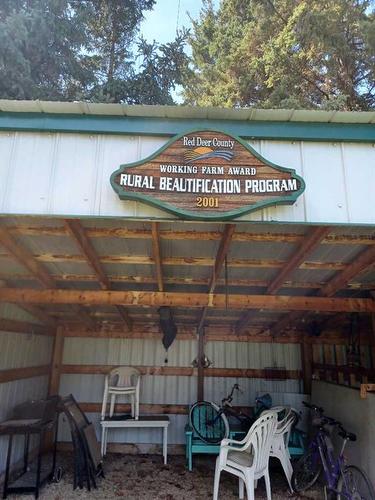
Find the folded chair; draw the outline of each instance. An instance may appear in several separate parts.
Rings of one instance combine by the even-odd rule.
[[[122,395],[129,396],[131,401],[131,410],[132,418],[139,419],[139,402],[140,380],[140,373],[135,367],[118,367],[112,370],[105,378],[105,383],[102,406],[101,419],[105,420],[107,401],[110,396],[110,409],[109,416],[112,417],[114,412],[116,397]]]
[[[254,491],[258,479],[264,477],[266,485],[267,496],[267,500],[271,500],[271,488],[268,467],[271,446],[277,424],[277,413],[270,411],[257,419],[252,426],[243,440],[239,441],[229,439],[225,439],[221,442],[219,455],[216,461],[213,500],[217,500],[220,480],[220,475],[223,470],[235,475],[239,478],[239,498],[244,499],[244,483],[246,486],[247,496],[248,500],[254,500]]]

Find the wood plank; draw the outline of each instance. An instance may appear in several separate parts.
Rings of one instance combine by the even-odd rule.
[[[58,395],[59,393],[61,371],[63,355],[64,347],[64,336],[65,330],[63,326],[59,326],[56,331],[52,353],[52,358],[51,362],[48,392],[49,395]]]
[[[38,366],[19,368],[0,370],[0,383],[4,383],[23,379],[36,377],[46,375],[48,375],[50,370],[50,365],[44,365],[42,366]]]
[[[153,258],[155,266],[158,289],[160,292],[164,291],[163,279],[162,264],[160,245],[159,227],[159,223],[155,222],[151,223],[152,244],[153,254]]]
[[[268,287],[266,293],[269,294],[274,294],[278,292],[287,277],[291,275],[306,259],[306,258],[316,247],[320,245],[324,237],[330,232],[331,228],[329,227],[324,227],[316,226],[318,227],[313,227],[305,237],[299,246],[291,257],[272,281]]]
[[[23,304],[18,306],[20,307],[28,313],[36,318],[46,325],[47,325],[53,328],[57,328],[58,324],[58,321],[57,321],[46,312],[38,307],[30,304]]]
[[[250,242],[274,242],[297,243],[301,242],[304,237],[302,234],[292,233],[274,233],[270,232],[266,233],[236,232],[233,241]],[[86,231],[90,238],[112,238],[135,239],[149,239],[152,237],[146,229],[137,229],[114,227],[109,228],[87,228]],[[160,234],[161,239],[170,240],[190,240],[211,241],[220,240],[221,236],[220,231],[192,231],[162,230]],[[66,235],[65,227],[33,226],[21,224],[16,226],[9,226],[8,230],[13,234],[35,235],[62,236]],[[375,245],[375,237],[371,234],[364,235],[344,234],[330,234],[321,243],[326,244]]]
[[[284,266],[287,261],[271,259],[230,259],[228,262],[228,268],[280,268]],[[151,265],[154,263],[152,257],[141,255],[103,255],[100,259],[101,263],[116,264],[141,265]],[[214,264],[214,259],[210,257],[170,257],[162,259],[162,266],[195,266],[212,267]],[[52,263],[57,262],[86,262],[84,257],[80,255],[43,253],[45,254],[35,254],[34,257],[38,262]],[[300,265],[300,269],[325,270],[334,270],[336,271],[345,269],[346,264],[338,262],[311,262],[307,261]],[[0,253],[0,258],[7,258],[9,255]]]
[[[140,414],[150,414],[155,415],[164,414],[168,414],[187,415],[189,411],[189,405],[153,404],[144,404],[140,403]],[[102,404],[100,403],[96,403],[80,402],[79,405],[84,412],[89,413],[100,413]],[[130,413],[130,404],[123,404],[119,403],[121,404],[116,404],[116,411],[120,413]]]
[[[204,368],[204,377],[211,377],[258,378],[293,379],[298,379],[302,376],[300,370],[275,370],[233,368],[211,368]],[[140,371],[143,376],[149,375],[174,376],[197,376],[198,372],[197,368],[189,367],[155,366],[134,366]],[[68,374],[106,374],[118,365],[63,365],[61,369],[61,373]]]
[[[108,279],[113,283],[144,284],[157,285],[157,280],[152,276],[138,276],[116,275],[108,275]],[[164,284],[195,286],[208,285],[208,279],[204,278],[193,278],[171,277],[162,276]],[[80,274],[51,274],[51,277],[57,282],[94,282],[98,280],[95,275]],[[270,283],[270,280],[238,279],[228,279],[227,286],[240,287],[252,287],[267,288]],[[290,281],[286,280],[281,288],[287,288],[318,289],[325,285],[325,282],[308,282]],[[0,280],[27,281],[34,281],[34,278],[27,274],[7,274],[0,271]],[[361,283],[357,281],[352,281],[346,284],[346,289],[361,290],[372,290],[374,285],[370,283]],[[225,285],[225,281],[222,277],[217,280],[217,286],[221,286]]]
[[[318,295],[323,296],[330,297],[343,288],[345,288],[347,283],[357,275],[375,264],[375,247],[372,246],[363,251],[352,260],[351,264],[347,265],[344,270],[343,270],[335,276],[319,290]]]
[[[100,285],[103,290],[111,290],[111,284],[105,272],[94,248],[81,223],[78,219],[65,219],[65,225],[67,230],[81,251],[85,258],[87,263],[92,269]],[[116,305],[115,308],[129,330],[132,328],[132,322],[128,313],[124,307]],[[92,318],[84,313],[85,320],[90,323],[93,328],[95,328]]]
[[[162,305],[193,308],[198,307],[225,309],[227,305],[229,309],[261,309],[287,311],[294,311],[349,312],[364,312],[371,313],[375,312],[375,303],[372,299],[287,296],[247,295],[228,295],[220,294],[151,292],[92,290],[45,290],[17,289],[1,288],[0,293],[0,300],[12,303],[38,303],[61,304],[114,305],[132,305],[158,307]]]
[[[102,289],[107,290],[111,288],[110,283],[102,267],[102,265],[90,240],[86,234],[85,230],[78,219],[65,219],[65,225],[67,230],[78,247],[81,251],[87,263],[92,269],[98,280]]]
[[[5,318],[0,318],[0,330],[4,332],[13,332],[20,333],[28,335],[32,335],[55,336],[55,330],[50,327],[29,322],[25,321],[16,320],[12,320]]]
[[[204,401],[204,383],[205,373],[204,364],[204,360],[205,352],[204,354],[205,338],[205,331],[204,327],[197,330],[198,337],[197,342],[198,340],[197,359],[198,364],[197,373],[197,401]]]
[[[0,242],[6,249],[11,257],[15,259],[18,263],[25,267],[40,283],[48,288],[56,288],[57,286],[54,280],[50,277],[48,273],[33,256],[32,253],[27,250],[15,240],[4,226],[0,226]]]

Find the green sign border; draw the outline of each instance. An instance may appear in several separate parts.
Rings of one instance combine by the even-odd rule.
[[[305,183],[302,177],[297,174],[294,169],[279,166],[264,158],[242,139],[224,131],[215,129],[193,129],[177,135],[172,138],[163,146],[147,158],[127,164],[121,164],[119,168],[111,174],[110,181],[112,187],[121,200],[125,200],[138,201],[165,211],[186,220],[215,221],[227,221],[267,207],[282,204],[293,204],[296,200],[305,190]],[[223,133],[233,138],[245,147],[250,153],[269,166],[281,171],[290,173],[292,177],[300,181],[301,185],[299,190],[288,196],[282,196],[276,197],[251,205],[247,205],[235,210],[224,212],[212,212],[200,215],[195,212],[180,209],[169,203],[156,200],[151,196],[138,193],[129,193],[121,191],[119,187],[114,180],[117,175],[123,173],[125,169],[140,166],[152,160],[166,149],[172,144],[184,136],[198,132],[202,133],[209,132]]]

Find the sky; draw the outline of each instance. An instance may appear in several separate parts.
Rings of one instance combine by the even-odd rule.
[[[160,43],[166,43],[172,41],[175,37],[177,24],[180,30],[184,25],[187,29],[191,25],[187,11],[193,19],[198,18],[202,4],[202,0],[157,0],[153,10],[145,13],[145,18],[141,25],[141,32],[144,38],[149,42],[155,40]],[[220,0],[216,0],[213,4],[218,4]]]

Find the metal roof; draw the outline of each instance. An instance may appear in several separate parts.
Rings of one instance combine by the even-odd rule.
[[[305,110],[286,109],[229,108],[188,106],[178,105],[174,106],[160,105],[135,105],[103,103],[46,101],[32,100],[12,100],[0,99],[0,112],[23,113],[37,113],[103,116],[117,116],[180,119],[236,120],[241,121],[304,122],[328,123],[369,124],[375,123],[375,111],[366,112]]]

